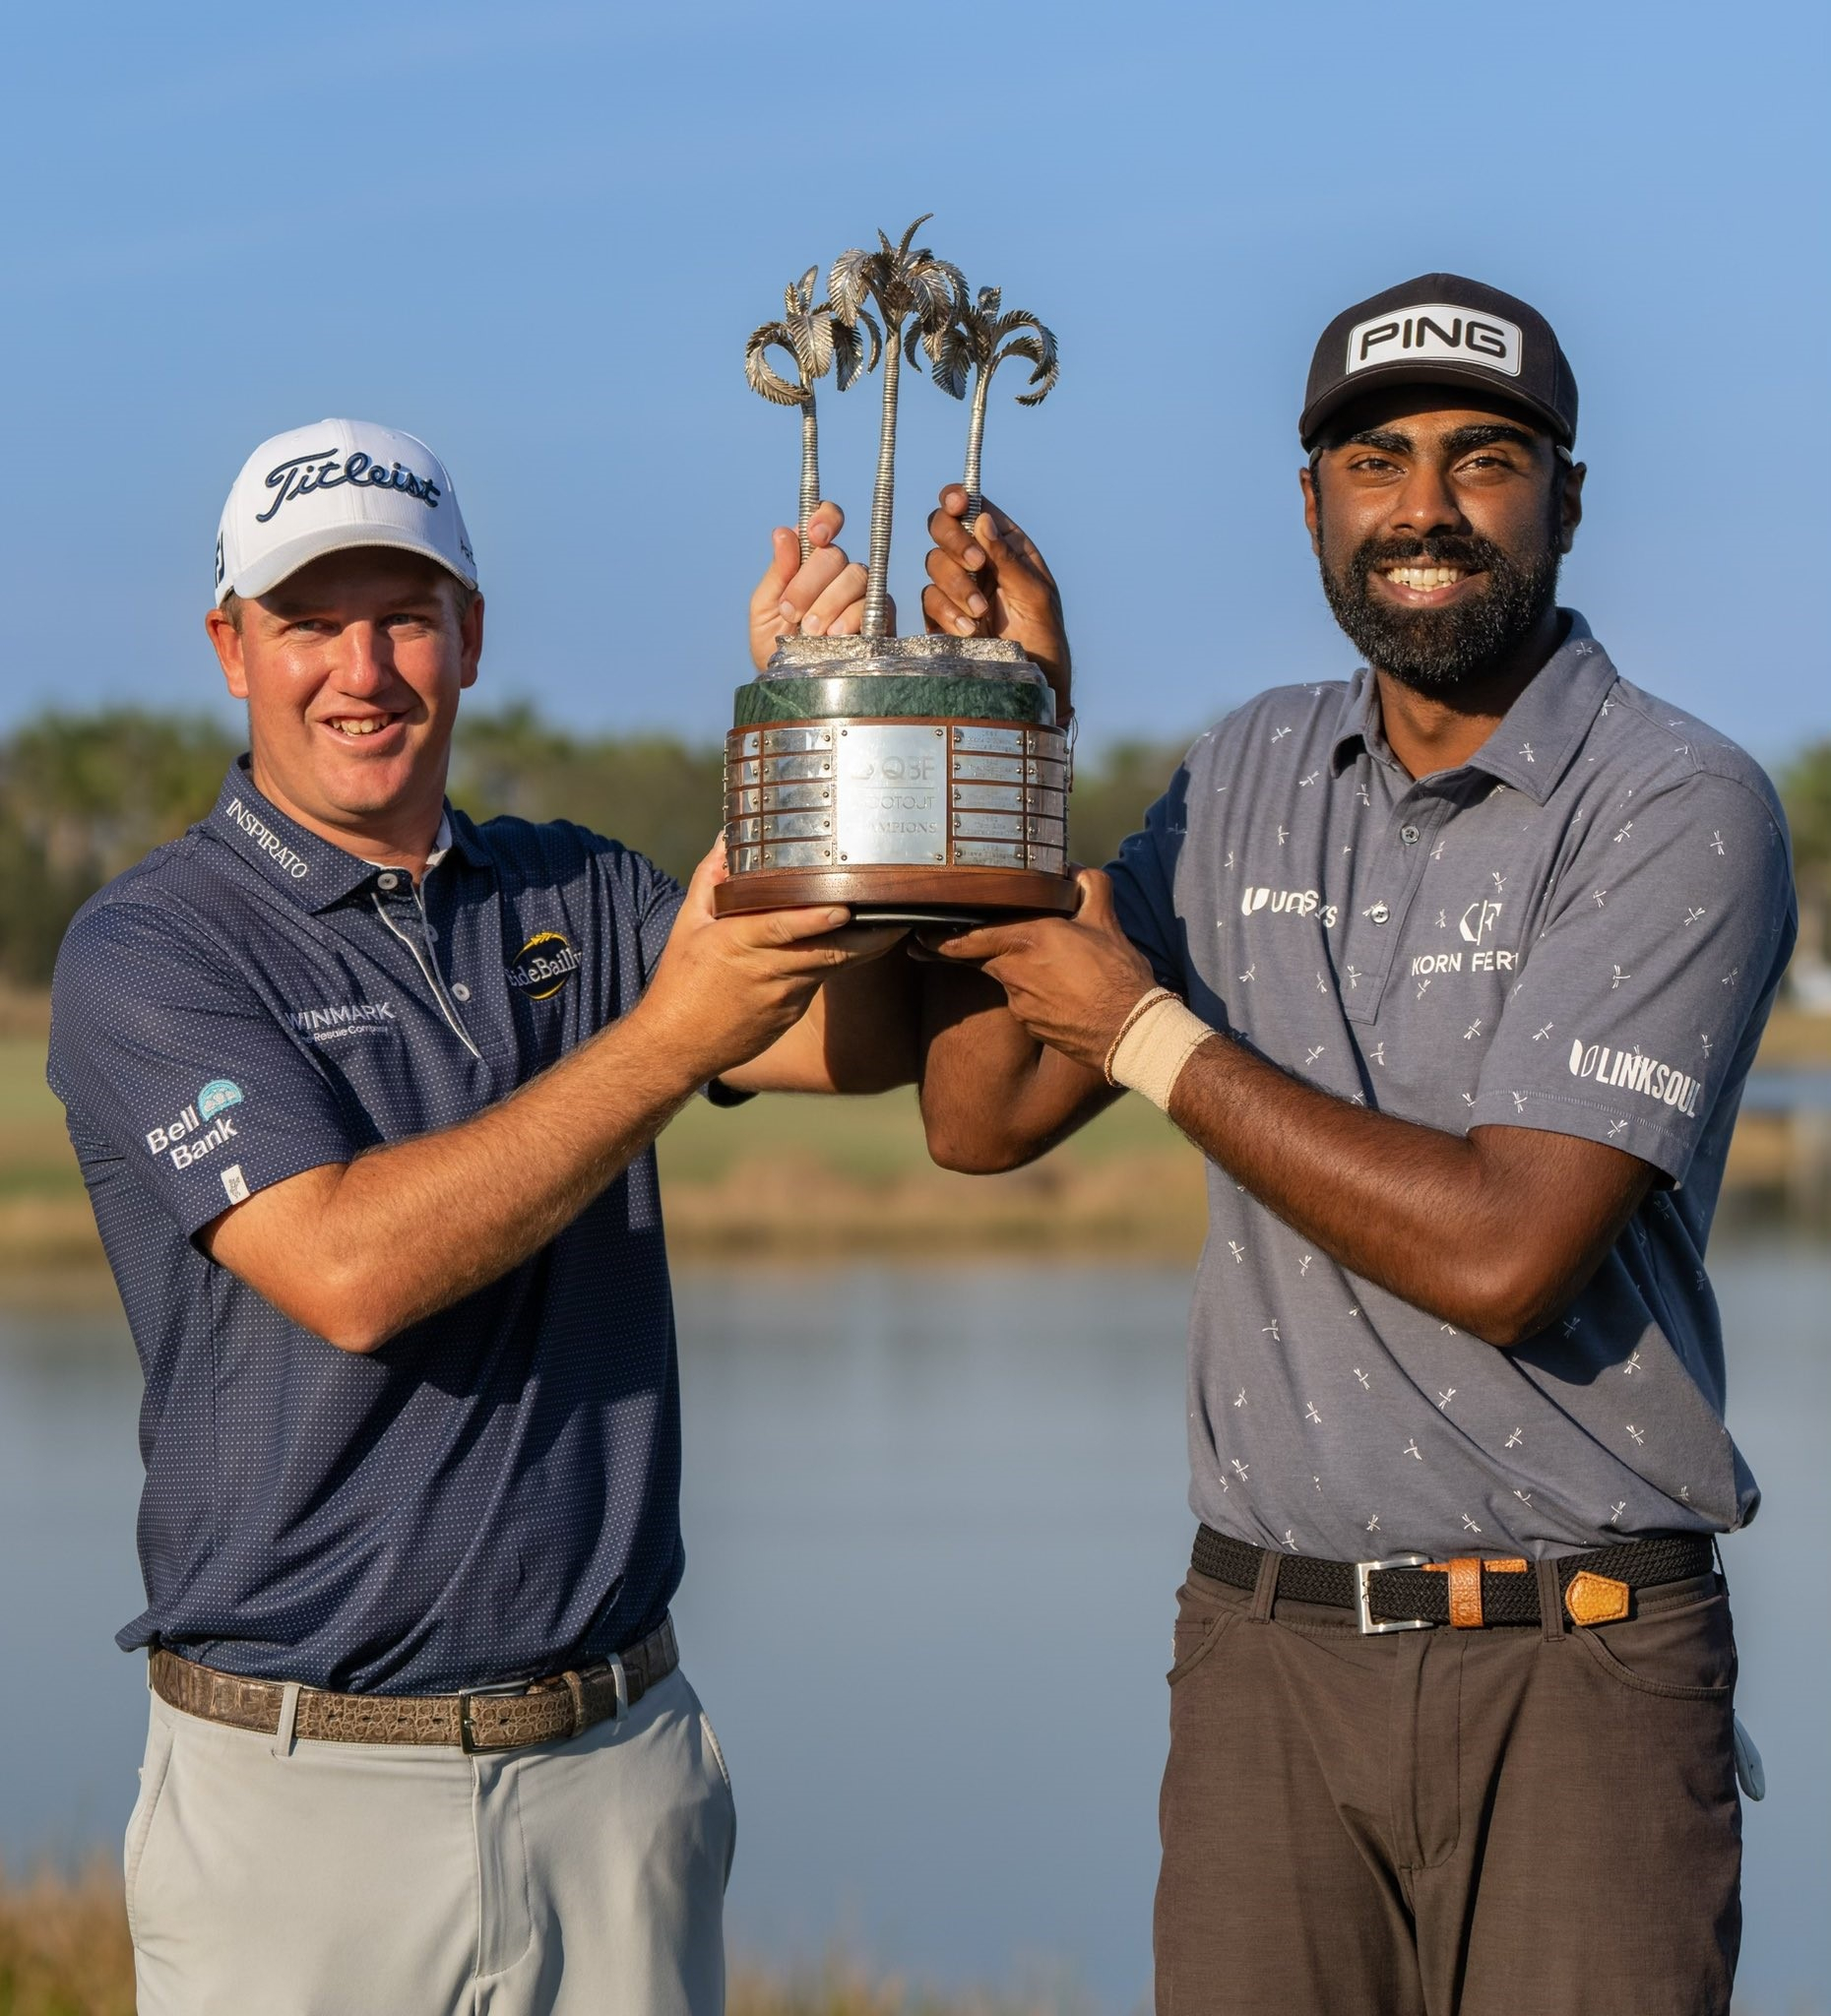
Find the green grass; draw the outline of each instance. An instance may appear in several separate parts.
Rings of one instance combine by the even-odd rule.
[[[661,1142],[661,1164],[666,1176],[677,1182],[714,1182],[753,1159],[775,1157],[817,1165],[837,1177],[877,1185],[931,1167],[913,1088],[870,1098],[762,1097],[739,1108],[722,1110],[696,1100],[670,1126]],[[1056,1153],[1068,1165],[1095,1167],[1120,1157],[1182,1149],[1181,1139],[1156,1109],[1135,1099],[1111,1106]]]
[[[1201,1161],[1163,1116],[1139,1099],[1122,1100],[1042,1162],[1010,1175],[974,1179],[936,1170],[927,1156],[914,1091],[907,1089],[867,1100],[767,1097],[727,1111],[694,1100],[664,1134],[660,1146],[670,1246],[680,1259],[755,1254],[804,1259],[942,1251],[1049,1252],[1059,1257],[1192,1259],[1205,1222]],[[11,997],[0,1016],[0,1273],[51,1273],[98,1265],[99,1251],[58,1103],[43,1081],[43,998]],[[1792,1142],[1784,1121],[1756,1116],[1739,1131],[1726,1181],[1726,1193],[1746,1198],[1784,1189]],[[1770,1027],[1763,1063],[1810,1067],[1831,1063],[1831,1019],[1782,1011]]]
[[[134,2016],[133,1963],[118,1870],[100,1857],[75,1878],[46,1872],[25,1883],[0,1878],[0,2016]],[[728,2016],[1067,2016],[1076,2002],[1049,1997],[932,1993],[894,1978],[881,1977],[842,1957],[816,1966],[788,1971],[735,1962],[730,1971]]]

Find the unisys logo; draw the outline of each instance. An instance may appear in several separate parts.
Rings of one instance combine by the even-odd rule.
[[[1571,1045],[1568,1068],[1573,1076],[1600,1084],[1635,1092],[1689,1117],[1697,1116],[1704,1082],[1663,1062],[1636,1047],[1626,1050],[1576,1040]]]

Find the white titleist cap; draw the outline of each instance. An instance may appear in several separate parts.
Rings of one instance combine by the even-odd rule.
[[[448,472],[426,444],[409,434],[368,422],[331,419],[272,437],[253,452],[236,478],[221,515],[216,550],[216,601],[232,592],[243,598],[261,597],[306,563],[332,552],[359,546],[383,546],[420,553],[446,568],[469,588],[477,586],[474,555]]]

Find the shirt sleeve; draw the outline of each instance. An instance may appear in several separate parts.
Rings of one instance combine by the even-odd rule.
[[[1578,848],[1540,934],[1530,947],[1485,1057],[1469,1125],[1506,1124],[1569,1134],[1623,1149],[1680,1182],[1720,1098],[1743,1076],[1796,930],[1789,850],[1784,830],[1764,798],[1738,781],[1700,772],[1596,828]]]
[[[1185,936],[1175,914],[1174,869],[1185,835],[1188,777],[1186,762],[1176,773],[1167,790],[1147,811],[1143,828],[1126,839],[1105,871],[1112,882],[1115,911],[1122,930],[1150,964],[1158,984],[1183,994],[1189,985],[1184,957]]]
[[[79,916],[64,940],[54,977],[49,1082],[88,1139],[105,1142],[189,1237],[231,1206],[307,1168],[351,1161],[361,1147],[331,1085],[242,973],[230,948],[211,942],[192,921],[151,905],[123,902],[95,907]]]

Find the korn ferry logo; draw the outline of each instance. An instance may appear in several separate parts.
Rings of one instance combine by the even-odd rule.
[[[225,1109],[243,1102],[244,1094],[232,1080],[219,1079],[209,1082],[177,1117],[149,1131],[144,1138],[150,1155],[168,1155],[174,1169],[184,1169],[203,1159],[227,1140],[238,1138],[235,1123]]]
[[[1240,906],[1242,914],[1251,915],[1264,910],[1274,914],[1285,914],[1304,917],[1319,915],[1325,928],[1333,928],[1339,919],[1337,906],[1322,902],[1319,892],[1312,890],[1274,890],[1268,886],[1247,886],[1242,894]]]
[[[1477,315],[1445,303],[1422,303],[1390,312],[1356,325],[1349,333],[1347,372],[1417,358],[1461,361],[1508,376],[1518,376],[1522,367],[1522,332],[1517,324],[1493,315]]]
[[[548,930],[536,933],[526,943],[507,970],[510,984],[533,1000],[543,1000],[556,995],[582,965],[581,957],[560,932]]]
[[[1690,1117],[1696,1117],[1704,1083],[1635,1048],[1624,1051],[1576,1040],[1571,1046],[1569,1061],[1570,1074],[1605,1086],[1617,1087],[1640,1094]]]
[[[1493,944],[1504,904],[1498,900],[1486,899],[1470,903],[1457,919],[1458,935],[1472,951],[1429,952],[1414,956],[1409,967],[1414,977],[1464,973],[1513,972],[1517,965],[1517,951]]]

